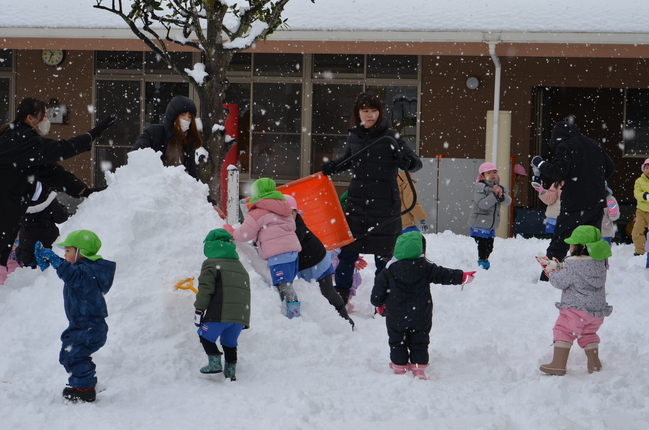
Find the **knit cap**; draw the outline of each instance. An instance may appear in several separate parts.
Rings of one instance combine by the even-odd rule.
[[[232,240],[232,235],[223,228],[211,230],[204,240],[204,255],[208,258],[221,258],[240,259],[236,251],[236,246]]]
[[[581,244],[586,246],[589,254],[594,260],[603,260],[612,256],[612,254],[609,243],[601,240],[601,233],[599,229],[593,226],[587,225],[583,225],[576,228],[572,233],[570,237],[565,239],[565,243],[573,245]]]
[[[420,257],[423,251],[422,237],[423,238],[421,233],[417,231],[412,231],[403,234],[397,238],[395,247],[394,256],[397,260],[402,260],[407,259],[412,260]]]
[[[92,261],[104,258],[102,256],[97,254],[102,245],[101,241],[94,232],[87,230],[77,230],[68,234],[65,241],[55,244],[62,247],[73,247],[77,248],[82,256]]]
[[[268,178],[260,178],[254,182],[251,186],[251,197],[248,203],[252,204],[259,200],[264,198],[280,200],[286,200],[284,196],[281,192],[276,190],[276,183],[272,179]]]

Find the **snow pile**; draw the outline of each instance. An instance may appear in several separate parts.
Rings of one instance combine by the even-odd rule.
[[[643,257],[632,257],[633,246],[615,246],[607,286],[614,311],[601,328],[603,372],[588,375],[584,352],[573,346],[567,377],[549,377],[538,372],[538,365],[550,359],[553,323],[559,314],[554,305],[561,293],[538,279],[540,268],[533,257],[548,246],[548,240],[496,239],[491,271],[478,271],[476,280],[462,291],[459,286],[432,286],[435,308],[428,382],[391,374],[385,324],[368,303],[374,267],[370,256],[358,294],[353,300],[357,330],[353,333],[320,294],[317,284],[298,281],[295,286],[302,303],[302,317],[290,321],[281,314],[278,294],[266,284],[267,269],[249,245],[239,245],[240,258],[251,274],[252,300],[251,328],[241,334],[236,382],[225,381],[222,375],[203,375],[197,370],[208,362],[193,327],[193,292],[172,289],[179,280],[197,275],[203,260],[202,242],[208,231],[223,224],[206,200],[207,190],[179,168],[163,168],[158,155],[147,149],[129,153],[129,163],[108,178],[109,188],[83,201],[77,214],[62,226],[62,236],[82,227],[95,231],[104,242],[100,254],[118,263],[114,288],[107,294],[109,334],[107,344],[94,355],[101,391],[95,404],[69,404],[60,397],[68,376],[58,363],[59,337],[66,325],[61,294],[62,283],[53,271],[18,269],[0,290],[0,427],[10,429],[108,429],[125,428],[164,429],[215,426],[232,429],[468,429],[501,428],[646,429],[648,418],[649,377],[644,370],[649,351],[648,316],[649,291]],[[446,267],[476,270],[476,246],[472,238],[448,233],[427,236],[428,258]]]

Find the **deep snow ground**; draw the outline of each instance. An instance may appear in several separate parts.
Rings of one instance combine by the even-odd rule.
[[[174,283],[188,276],[197,276],[203,259],[202,241],[209,230],[223,225],[204,198],[208,191],[178,168],[164,168],[152,150],[131,153],[129,163],[109,178],[109,188],[85,200],[74,217],[61,226],[62,236],[81,227],[95,231],[104,243],[100,254],[119,263],[115,284],[106,297],[110,314],[108,343],[94,355],[101,392],[94,404],[68,404],[60,395],[68,377],[58,362],[59,336],[66,326],[61,293],[62,283],[53,271],[21,269],[13,273],[0,289],[0,429],[187,429],[199,427],[237,429],[644,429],[649,426],[649,375],[645,372],[649,359],[649,284],[644,257],[634,257],[631,245],[614,246],[607,283],[608,300],[615,308],[600,330],[603,371],[588,375],[585,354],[574,345],[566,377],[549,377],[538,372],[538,365],[549,359],[559,291],[537,280],[540,269],[533,256],[547,247],[548,241],[535,239],[496,239],[491,270],[478,272],[476,280],[465,287],[432,285],[435,306],[427,382],[390,374],[388,351],[384,320],[374,317],[368,300],[372,284],[372,257],[364,272],[358,296],[354,298],[356,331],[352,332],[321,295],[316,283],[295,282],[302,304],[302,318],[290,320],[281,315],[278,295],[268,285],[250,246],[239,246],[241,259],[250,272],[253,294],[251,328],[241,333],[236,382],[227,381],[220,375],[201,375],[197,370],[207,362],[193,327],[193,292],[173,289]],[[429,259],[446,267],[476,270],[476,244],[466,236],[445,233],[427,236]]]

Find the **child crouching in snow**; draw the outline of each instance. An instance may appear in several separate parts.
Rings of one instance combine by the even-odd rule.
[[[298,254],[301,249],[299,240],[295,232],[296,225],[292,215],[292,209],[281,192],[277,191],[275,182],[269,178],[261,178],[252,183],[251,190],[250,208],[240,228],[235,229],[228,224],[223,225],[236,242],[244,242],[253,241],[257,244],[260,257],[268,262],[273,285],[278,289],[281,300],[286,303],[286,315],[289,319],[300,316],[300,303],[292,284],[298,272]]]
[[[543,258],[538,258],[546,273],[552,286],[562,290],[561,302],[556,304],[560,314],[554,326],[554,356],[551,363],[541,365],[540,370],[545,373],[562,376],[566,374],[566,366],[571,346],[575,338],[584,350],[588,359],[587,368],[589,373],[602,370],[598,354],[599,337],[597,331],[606,317],[612,313],[612,307],[606,301],[605,285],[607,268],[605,260],[612,255],[609,244],[601,239],[600,230],[593,226],[583,225],[576,228],[565,242],[570,244],[570,255],[561,265]]]
[[[201,368],[200,372],[206,374],[223,372],[225,377],[232,381],[236,380],[236,372],[238,337],[243,329],[249,326],[251,297],[249,274],[240,262],[232,237],[225,229],[216,229],[209,232],[204,242],[204,254],[207,258],[202,265],[195,305],[195,325],[199,327],[197,331],[202,345],[208,357],[208,365]],[[221,353],[216,344],[219,337],[225,356],[225,369],[221,363]]]
[[[394,251],[394,258],[376,278],[371,297],[371,303],[378,308],[384,306],[387,311],[386,323],[389,339],[391,366],[395,374],[405,374],[409,369],[418,379],[426,379],[425,370],[429,362],[429,336],[432,326],[432,315],[433,305],[430,284],[457,285],[471,282],[475,273],[441,267],[427,260],[425,256],[425,240],[420,232],[408,232],[398,237]]]
[[[63,391],[63,397],[74,402],[80,401],[93,402],[96,398],[95,388],[97,381],[94,364],[90,356],[106,343],[108,327],[105,321],[108,314],[104,296],[112,286],[117,263],[103,259],[98,253],[102,243],[95,233],[88,230],[78,230],[70,233],[65,240],[57,245],[65,248],[64,260],[50,249],[42,247],[41,241],[36,243],[34,254],[39,268],[44,271],[51,265],[64,282],[63,294],[65,313],[70,325],[61,335],[62,346],[59,357],[60,362],[69,374],[68,385]]]

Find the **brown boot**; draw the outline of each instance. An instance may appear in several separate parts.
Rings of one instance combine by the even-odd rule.
[[[601,370],[602,365],[599,359],[598,348],[598,343],[590,343],[585,346],[584,350],[588,359],[587,367],[589,373],[597,372]]]
[[[553,359],[551,363],[541,365],[540,370],[545,373],[553,375],[564,376],[566,373],[566,366],[571,346],[571,344],[567,342],[561,341],[555,341],[554,344],[554,355]]]

